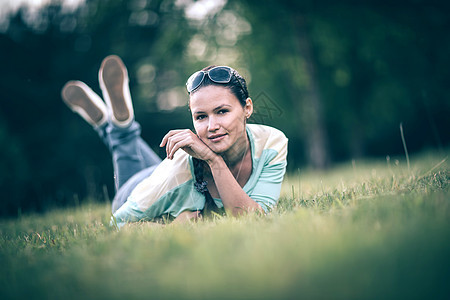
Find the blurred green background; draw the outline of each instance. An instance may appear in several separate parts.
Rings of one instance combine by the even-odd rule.
[[[2,191],[0,216],[16,216],[26,211],[42,211],[55,206],[72,206],[89,198],[104,201],[113,196],[113,173],[109,153],[89,125],[69,110],[61,100],[60,91],[66,81],[75,79],[84,81],[100,94],[97,73],[102,59],[109,54],[116,54],[122,57],[129,70],[131,91],[138,120],[143,128],[143,137],[160,155],[164,152],[157,146],[167,130],[175,128],[192,128],[184,82],[191,73],[209,64],[234,66],[247,80],[256,107],[253,122],[267,124],[283,130],[290,139],[288,162],[289,171],[305,168],[325,168],[346,160],[402,155],[403,147],[398,124],[403,123],[406,142],[411,154],[431,149],[439,155],[449,145],[450,111],[450,9],[450,5],[443,1],[396,1],[389,4],[383,1],[352,1],[152,0],[111,0],[15,1],[1,0],[0,23],[0,146],[0,187]]]

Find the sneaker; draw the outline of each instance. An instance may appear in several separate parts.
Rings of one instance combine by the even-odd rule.
[[[99,78],[100,86],[102,90],[104,99],[110,112],[111,121],[116,125],[120,127],[126,127],[131,123],[134,118],[134,114],[129,87],[129,80],[127,70],[122,60],[118,56],[112,55],[105,58],[102,63],[99,72]]]
[[[90,124],[95,127],[104,124],[107,120],[108,115],[105,103],[101,99],[97,94],[84,83],[80,81],[68,81],[64,86],[61,93],[64,101],[71,110],[77,113]]]

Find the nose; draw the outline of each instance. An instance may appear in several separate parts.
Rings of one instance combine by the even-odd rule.
[[[215,117],[211,117],[209,118],[208,131],[213,132],[219,129],[220,126],[216,118]]]

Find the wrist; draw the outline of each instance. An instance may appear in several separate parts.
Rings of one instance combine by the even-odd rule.
[[[205,161],[209,166],[211,169],[215,166],[217,166],[224,162],[222,156],[215,154],[214,155],[210,157],[211,158],[205,160]]]

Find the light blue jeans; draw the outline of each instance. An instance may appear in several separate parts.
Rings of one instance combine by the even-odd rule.
[[[135,120],[128,127],[124,128],[118,127],[109,122],[95,129],[100,137],[109,149],[112,155],[114,174],[115,189],[116,193],[112,203],[112,211],[113,213],[125,203],[132,190],[144,179],[152,174],[154,170],[161,162],[160,158],[148,145],[141,137],[141,127]]]

